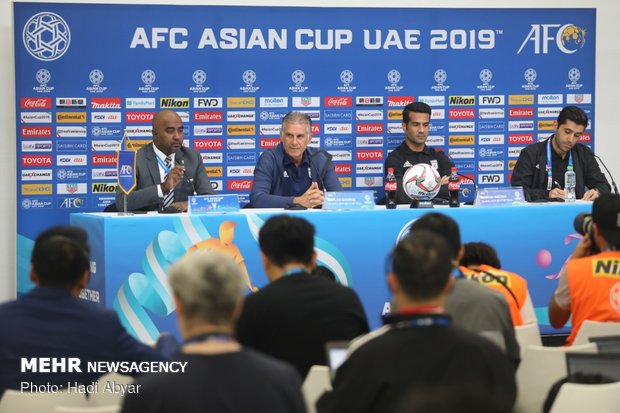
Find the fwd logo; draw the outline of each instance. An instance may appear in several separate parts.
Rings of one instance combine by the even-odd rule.
[[[486,106],[493,105],[503,105],[505,99],[503,95],[485,95],[483,96],[479,96],[479,104],[482,105]]]
[[[504,178],[503,174],[480,174],[478,175],[479,183],[482,184],[500,184],[504,183]]]

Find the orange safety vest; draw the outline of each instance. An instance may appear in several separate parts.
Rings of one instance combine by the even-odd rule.
[[[571,346],[584,320],[620,322],[620,251],[606,251],[595,255],[571,260],[567,263],[567,271],[570,300],[570,306],[572,317],[572,331],[566,342]]]
[[[509,306],[513,326],[518,326],[523,325],[523,319],[520,311],[524,304],[527,296],[527,281],[522,277],[515,273],[501,270],[488,265],[479,265],[477,271],[460,265],[460,269],[467,278],[475,281],[501,293],[505,298]],[[493,274],[496,278],[484,273],[486,272]]]

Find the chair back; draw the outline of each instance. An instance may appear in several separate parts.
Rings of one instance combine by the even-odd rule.
[[[89,405],[94,407],[99,406],[122,406],[124,396],[122,391],[116,391],[112,392],[103,390],[119,388],[119,386],[124,386],[133,383],[134,379],[132,376],[117,374],[119,373],[109,373],[102,376],[97,380],[99,392],[94,393],[89,396]]]
[[[615,335],[620,335],[620,322],[604,322],[588,320],[585,320],[582,324],[572,345],[579,345],[588,343],[590,337],[599,337]]]
[[[315,406],[316,402],[324,392],[332,389],[330,379],[330,374],[329,367],[321,365],[313,365],[309,371],[302,385],[302,391],[306,405],[307,413],[316,413],[316,408]]]
[[[520,347],[521,357],[523,357],[527,348],[532,345],[535,346],[542,346],[542,342],[538,324],[536,323],[532,323],[530,324],[526,324],[519,326],[514,327],[516,339]]]
[[[592,413],[598,413],[617,412],[620,408],[620,382],[605,384],[589,384],[567,383],[562,385],[552,406],[550,413],[581,413],[585,412]]]
[[[50,393],[52,392],[38,393],[24,392],[7,389],[0,401],[0,413],[14,413],[25,412],[48,413],[54,413],[54,408],[58,406],[87,407],[87,402],[84,394],[78,393],[67,393],[66,390],[61,393]]]
[[[538,413],[542,412],[544,402],[552,385],[560,379],[566,377],[567,373],[565,353],[568,351],[573,352],[585,352],[596,353],[596,346],[593,342],[582,346],[560,347],[553,347],[531,346],[527,347],[517,371],[516,376],[517,386],[518,390],[517,399],[514,411],[518,413]]]
[[[121,410],[121,406],[107,406],[85,407],[73,407],[59,406],[54,409],[54,413],[119,413]]]

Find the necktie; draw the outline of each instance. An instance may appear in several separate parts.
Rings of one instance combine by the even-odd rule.
[[[163,203],[163,208],[167,208],[171,206],[174,200],[174,188],[172,188],[169,193],[164,196]],[[171,156],[167,156],[164,161],[168,171],[169,171],[172,166],[172,160]],[[166,179],[167,175],[164,177],[164,181]]]

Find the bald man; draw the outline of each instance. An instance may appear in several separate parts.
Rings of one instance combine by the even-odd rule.
[[[183,146],[184,128],[180,116],[172,110],[162,110],[153,117],[153,142],[142,147],[136,154],[136,175],[137,185],[135,189],[127,198],[127,211],[149,211],[156,210],[162,207],[168,197],[172,198],[168,207],[180,211],[187,211],[187,197],[196,193],[197,195],[213,194],[213,190],[209,179],[204,167],[200,153],[196,151]],[[124,193],[117,188],[116,199],[118,211],[123,211]]]

